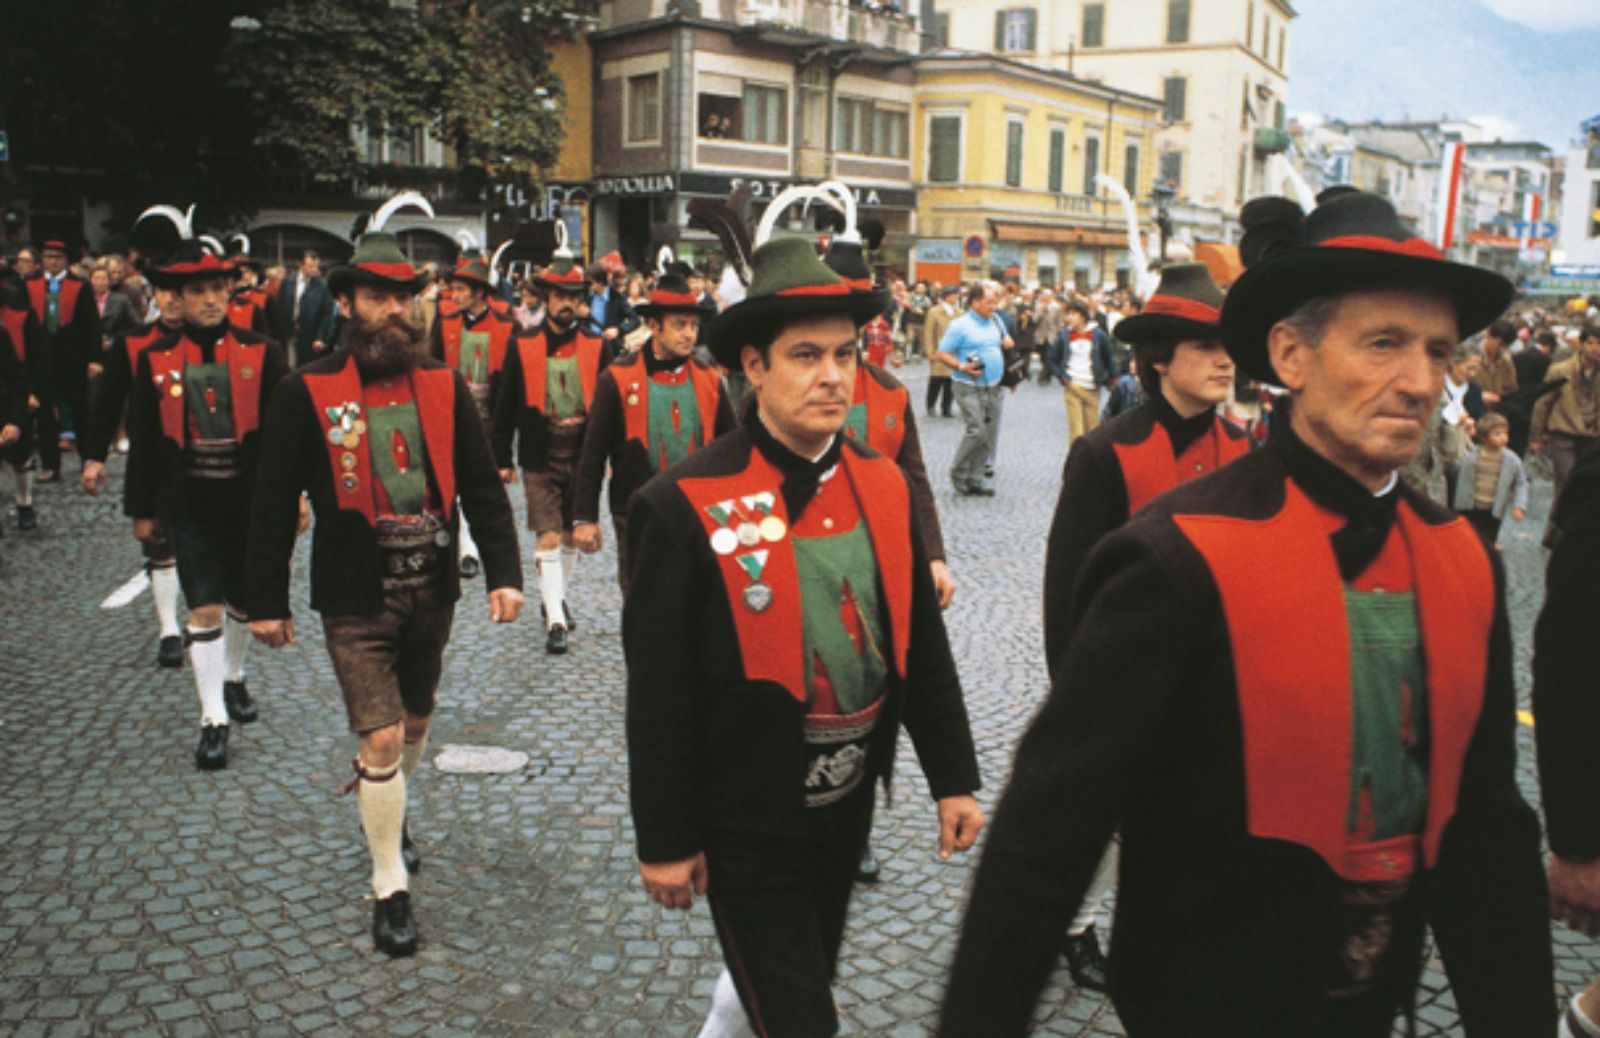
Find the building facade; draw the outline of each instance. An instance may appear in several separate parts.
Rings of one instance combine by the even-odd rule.
[[[918,210],[915,276],[944,283],[981,277],[1014,277],[1026,283],[1087,289],[1109,283],[1131,283],[1126,210],[1096,182],[1102,175],[1117,181],[1138,204],[1140,221],[1148,226],[1163,106],[1161,100],[1082,81],[1068,74],[994,56],[942,50],[925,56],[918,64],[914,132]]]
[[[618,251],[629,264],[647,267],[663,243],[697,265],[718,267],[722,250],[712,234],[688,227],[687,205],[694,197],[726,198],[748,185],[755,217],[771,197],[792,184],[834,179],[849,185],[857,199],[859,220],[879,220],[888,231],[877,259],[885,266],[903,271],[909,264],[916,208],[912,156],[913,62],[922,45],[912,18],[834,0],[607,0],[589,41],[594,51],[592,252]]]

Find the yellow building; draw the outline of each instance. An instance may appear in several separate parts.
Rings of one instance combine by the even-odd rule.
[[[1123,185],[1138,205],[1142,232],[1154,227],[1148,201],[1157,174],[1156,140],[1164,102],[993,55],[938,51],[919,61],[913,134],[918,205],[916,277],[931,281],[1013,276],[1027,283],[1084,288],[1132,283],[1124,207],[1111,193],[1096,185],[1095,176],[1104,175]]]

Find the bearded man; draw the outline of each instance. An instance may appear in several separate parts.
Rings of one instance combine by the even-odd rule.
[[[406,789],[423,751],[461,582],[455,548],[463,510],[483,555],[491,621],[510,624],[520,612],[522,579],[513,514],[486,443],[471,391],[460,374],[427,356],[426,337],[411,317],[413,299],[423,283],[383,225],[380,211],[348,265],[331,273],[331,289],[346,320],[342,350],[297,370],[274,396],[254,502],[246,600],[255,637],[274,649],[296,641],[287,589],[300,495],[308,492],[316,518],[312,547],[311,606],[322,614],[325,640],[359,746],[353,785],[373,865],[374,946],[390,956],[411,955],[419,942],[410,904],[408,874],[421,866],[405,830]]]

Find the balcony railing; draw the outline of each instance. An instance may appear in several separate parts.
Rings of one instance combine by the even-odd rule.
[[[881,3],[876,9],[842,0],[738,0],[734,19],[743,26],[775,26],[843,42],[855,43],[915,54],[921,45],[915,24],[903,14],[894,13]]]

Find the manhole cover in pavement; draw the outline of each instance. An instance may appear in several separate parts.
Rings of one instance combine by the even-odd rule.
[[[449,744],[443,747],[433,760],[434,767],[443,772],[461,774],[493,774],[514,772],[528,766],[529,754],[499,747]]]

